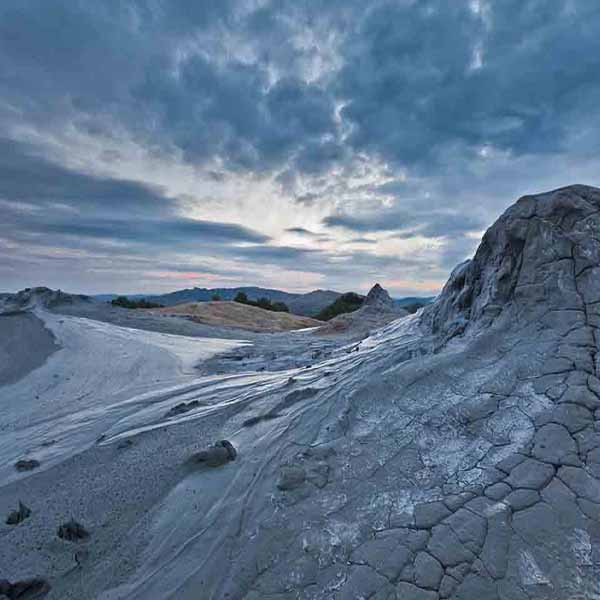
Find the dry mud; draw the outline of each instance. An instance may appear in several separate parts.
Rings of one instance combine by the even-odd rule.
[[[0,505],[7,515],[21,498],[33,513],[21,524],[3,529],[0,573],[12,580],[43,576],[53,586],[47,598],[156,599],[234,599],[521,600],[599,599],[600,595],[600,383],[598,368],[600,309],[600,190],[574,186],[521,199],[488,230],[473,260],[458,266],[437,301],[417,314],[401,318],[362,341],[329,348],[309,365],[269,370],[267,355],[256,356],[252,367],[198,377],[182,367],[196,350],[183,351],[177,341],[123,340],[120,358],[106,367],[104,383],[93,379],[92,366],[111,360],[109,352],[79,360],[77,381],[90,377],[90,387],[103,391],[104,401],[69,419],[55,421],[45,432],[34,428],[51,417],[50,404],[7,429],[15,445],[42,464],[36,471],[14,474],[0,489]],[[138,384],[160,368],[171,385],[147,380],[148,390],[122,392],[128,366],[111,387],[109,373],[133,352],[133,343],[147,344]],[[190,464],[189,456],[224,438],[236,447],[236,458],[214,469]],[[56,527],[72,517],[85,526],[91,537],[77,546],[56,538]],[[39,439],[49,439],[53,431],[68,431],[53,458],[37,452]],[[1,398],[32,387],[38,368],[12,387],[0,387]],[[64,319],[71,334],[60,337],[62,345],[77,336],[77,318]],[[102,330],[106,348],[114,348],[122,332]],[[287,334],[290,349],[313,343]],[[51,330],[57,316],[38,312]],[[90,444],[87,426],[101,438]],[[2,444],[3,459],[11,451]]]

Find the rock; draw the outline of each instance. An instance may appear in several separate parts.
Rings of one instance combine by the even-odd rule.
[[[336,596],[339,600],[354,600],[358,598],[375,598],[375,593],[388,583],[386,579],[368,567],[358,565],[353,567],[348,577],[341,587]]]
[[[524,489],[518,489],[509,494],[504,500],[515,512],[532,506],[540,500],[540,496],[538,492],[534,490]]]
[[[395,310],[397,306],[393,299],[390,296],[388,292],[377,283],[369,291],[364,301],[363,306],[371,306],[376,307],[381,310]]]
[[[281,470],[280,476],[277,485],[278,490],[287,491],[293,490],[303,485],[306,479],[306,472],[303,467],[293,466],[284,466]]]
[[[217,467],[222,466],[236,459],[237,455],[237,452],[234,446],[228,440],[222,440],[217,442],[212,446],[195,454],[191,458],[192,461],[202,463],[209,467]]]
[[[17,510],[11,512],[8,516],[6,520],[6,524],[11,525],[15,525],[20,523],[26,519],[31,515],[31,510],[25,505],[20,501],[19,501]]]
[[[11,600],[33,600],[42,598],[48,594],[51,588],[46,580],[38,578],[22,580],[11,583],[7,580],[0,580],[0,597],[5,596]]]
[[[360,564],[366,564],[382,574],[389,579],[397,579],[404,568],[407,564],[412,555],[408,548],[400,543],[399,535],[388,534],[365,542],[358,547],[351,555],[351,561]]]
[[[470,509],[476,506],[475,500],[467,504],[465,508],[460,509],[444,521],[451,529],[465,547],[475,554],[478,554],[484,542],[486,533],[486,519],[478,514],[476,514],[476,509]]]
[[[541,427],[536,433],[534,439],[534,445],[532,453],[535,457],[543,461],[558,465],[580,465],[581,463],[577,453],[577,447],[575,442],[571,437],[567,429],[561,425],[551,423]]]
[[[591,411],[587,408],[578,404],[568,403],[562,403],[552,411],[551,421],[562,425],[572,434],[580,431],[590,425],[594,420]]]
[[[485,493],[486,496],[494,500],[501,500],[511,492],[512,490],[509,485],[503,482],[499,482],[490,486],[486,488]]]
[[[57,533],[58,537],[66,541],[77,542],[88,539],[90,536],[89,532],[84,527],[84,526],[72,519],[71,520],[59,526]]]
[[[414,572],[415,582],[420,588],[434,589],[438,590],[444,571],[439,561],[429,554],[425,552],[419,552],[415,560],[414,567]]]
[[[242,426],[247,427],[251,427],[260,423],[266,421],[272,420],[280,417],[279,413],[271,411],[263,414],[253,416],[246,419],[242,422]]]
[[[579,497],[584,498],[592,502],[600,504],[600,481],[587,473],[584,469],[567,466],[560,468],[558,474],[559,479],[565,483],[567,487]]]
[[[468,333],[474,335],[500,321],[505,330],[523,326],[525,322],[542,322],[559,333],[567,334],[578,326],[585,325],[582,298],[588,301],[597,294],[591,270],[585,271],[586,278],[578,277],[577,286],[574,275],[573,260],[595,261],[599,259],[598,245],[590,234],[597,222],[597,214],[600,201],[600,190],[587,186],[574,185],[534,196],[525,196],[512,206],[487,230],[473,258],[455,268],[437,300],[424,308],[421,321],[438,337],[441,347],[454,336]],[[586,240],[585,249],[575,246],[574,240]],[[568,368],[567,364],[560,363],[559,369]]]
[[[480,559],[485,566],[485,570],[495,579],[502,579],[506,574],[511,537],[510,520],[510,510],[505,506],[505,510],[497,512],[489,517],[487,521],[487,531],[484,544],[480,555]]]
[[[450,527],[444,524],[440,524],[433,528],[431,537],[427,545],[428,552],[439,560],[442,565],[446,567],[456,566],[464,562],[470,562],[474,559],[474,554],[464,546]]]
[[[418,504],[414,509],[415,527],[423,529],[429,529],[451,514],[450,510],[440,501],[433,502]]]
[[[534,459],[528,458],[514,468],[506,481],[514,489],[520,488],[537,489],[541,489],[551,480],[554,475],[554,468],[550,465]]]
[[[37,468],[40,466],[40,462],[35,459],[21,459],[15,463],[15,467],[18,471],[22,472],[32,470]]]
[[[76,563],[80,568],[89,557],[89,551],[86,547],[81,547],[76,550],[73,557]]]
[[[445,599],[450,597],[456,588],[459,584],[459,582],[449,575],[444,575],[441,582],[439,590],[440,598]]]
[[[169,410],[165,413],[165,417],[171,417],[186,413],[200,406],[200,402],[197,400],[186,402],[182,402],[176,405]]]
[[[396,587],[396,598],[403,600],[437,600],[438,594],[432,591],[424,590],[412,584],[404,582],[400,582]]]
[[[368,336],[369,332],[409,313],[394,302],[387,292],[379,284],[375,284],[369,292],[360,308],[351,312],[340,314],[330,320],[321,328],[322,332],[328,333],[349,331],[364,337]],[[360,349],[359,345],[345,349],[349,354]]]
[[[474,497],[474,494],[467,492],[462,492],[457,494],[452,494],[444,498],[444,503],[450,511],[454,511],[461,507],[468,501]]]

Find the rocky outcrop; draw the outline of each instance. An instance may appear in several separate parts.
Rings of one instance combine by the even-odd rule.
[[[51,308],[80,301],[85,302],[91,302],[91,298],[84,295],[77,295],[65,293],[60,290],[54,290],[44,287],[36,287],[32,288],[26,288],[14,294],[7,294],[0,298],[0,314],[7,314],[29,310],[38,306],[42,306],[47,308]]]
[[[586,322],[595,325],[600,315],[600,239],[598,235],[600,224],[600,189],[581,185],[574,185],[546,193],[522,197],[501,216],[485,234],[474,258],[456,266],[438,299],[424,310],[423,322],[445,341],[461,333],[477,332],[494,324],[506,330],[522,327],[526,324],[542,318],[551,311],[574,311],[584,315]]]
[[[596,333],[600,311],[600,189],[576,186],[521,199],[488,230],[474,258],[456,268],[438,300],[415,318],[423,337],[393,336],[381,342],[386,358],[375,358],[376,351],[349,353],[348,373],[328,395],[315,397],[314,408],[323,397],[327,412],[305,412],[305,429],[295,422],[292,439],[295,447],[304,439],[309,451],[333,450],[317,460],[328,472],[321,488],[309,484],[310,465],[297,453],[283,457],[273,486],[275,507],[268,522],[253,523],[240,555],[250,553],[249,565],[266,565],[253,580],[249,598],[364,598],[428,600],[476,600],[600,598],[600,436],[600,384]],[[243,595],[248,589],[241,574],[222,589]],[[311,426],[326,423],[313,438]],[[293,581],[282,576],[292,568]]]
[[[379,285],[377,282],[371,289],[367,295],[362,308],[369,307],[373,310],[398,312],[397,310],[397,306],[386,290]]]
[[[361,338],[367,335],[373,330],[383,326],[396,319],[410,314],[395,303],[386,290],[376,283],[368,293],[363,304],[359,309],[352,312],[339,315],[328,321],[326,325],[319,329],[317,333],[349,333]]]
[[[153,555],[126,587],[128,600],[162,596],[165,590],[176,590],[179,597],[235,598],[315,600],[369,598],[376,600],[591,600],[600,597],[600,374],[597,361],[600,251],[600,191],[581,185],[519,200],[487,232],[473,260],[458,267],[436,302],[418,315],[407,316],[365,340],[294,374],[241,377],[235,381],[236,398],[242,398],[223,428],[243,451],[244,460],[230,468],[193,478],[184,494],[198,484],[193,503],[176,496],[177,527],[171,517],[155,521],[158,533],[150,542],[163,553]],[[236,457],[235,447],[223,441],[198,453],[195,459],[208,466],[224,466]],[[129,547],[134,556],[150,534],[146,530]],[[122,546],[110,558],[122,560]],[[194,390],[200,402],[208,398]]]

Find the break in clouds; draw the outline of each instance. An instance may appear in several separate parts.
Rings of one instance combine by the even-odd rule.
[[[255,284],[301,290],[318,287],[364,291],[377,279],[396,295],[437,293],[452,267],[471,254],[486,226],[520,195],[578,182],[599,185],[600,67],[600,6],[593,0],[555,0],[354,2],[220,1],[51,2],[7,0],[0,7],[0,291],[41,284],[82,292],[160,291],[187,286]]]

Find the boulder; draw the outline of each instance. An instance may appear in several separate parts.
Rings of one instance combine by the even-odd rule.
[[[209,467],[220,467],[236,459],[238,453],[232,443],[226,440],[222,440],[217,442],[212,446],[195,454],[191,457],[192,461],[204,464]]]
[[[18,509],[11,512],[8,516],[6,520],[6,524],[11,525],[15,525],[20,523],[26,519],[31,515],[31,510],[25,505],[19,500]]]
[[[79,542],[88,539],[90,536],[89,532],[79,523],[73,519],[59,526],[57,533],[58,537],[66,541],[75,542]]]
[[[30,579],[22,580],[12,583],[7,580],[0,580],[0,597],[6,597],[10,600],[33,600],[42,598],[48,594],[51,588],[46,580],[39,578],[34,578]]]
[[[37,468],[40,466],[40,462],[34,459],[21,459],[16,462],[14,466],[18,471],[22,472],[32,470]]]

